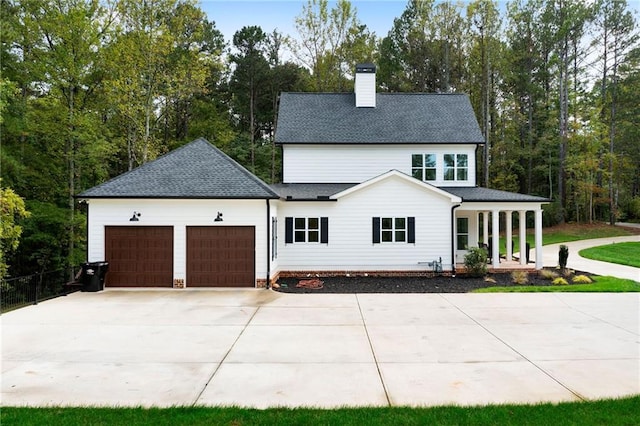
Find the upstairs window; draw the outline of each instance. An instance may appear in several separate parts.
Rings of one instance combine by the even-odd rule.
[[[373,217],[372,221],[373,229],[373,244],[384,243],[402,242],[411,243],[415,243],[415,217]]]
[[[444,154],[444,181],[468,181],[468,154]]]
[[[328,243],[328,217],[285,217],[285,243]]]
[[[412,154],[412,176],[417,179],[424,181],[436,181],[436,154]]]

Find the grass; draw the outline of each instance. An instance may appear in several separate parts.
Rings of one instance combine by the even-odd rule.
[[[565,224],[543,229],[543,245],[548,245],[581,240],[601,238],[633,235],[640,232],[630,228],[626,228],[604,224]],[[527,229],[527,242],[529,242],[531,248],[535,248],[535,238],[533,229]],[[514,251],[519,251],[519,244],[518,229],[513,230]],[[505,252],[502,246],[500,251]],[[504,245],[503,239],[501,238],[502,245]]]
[[[590,284],[576,284],[562,285],[540,286],[521,286],[499,287],[491,287],[474,290],[474,293],[523,292],[640,292],[640,282],[612,277],[606,276],[600,276],[598,277],[592,277],[594,282]]]
[[[638,425],[639,416],[640,396],[624,398],[584,402],[573,402],[554,404],[520,405],[496,405],[480,407],[458,407],[454,406],[426,408],[393,407],[373,408],[313,409],[300,408],[290,409],[281,408],[264,410],[231,408],[179,407],[163,409],[155,408],[25,408],[3,407],[0,416],[1,425],[97,425],[172,425],[228,425],[233,426],[256,425],[359,425],[424,425],[428,424],[447,425],[585,425]]]
[[[584,249],[579,252],[580,256],[590,259],[640,268],[640,242],[625,242],[621,243],[617,243]]]

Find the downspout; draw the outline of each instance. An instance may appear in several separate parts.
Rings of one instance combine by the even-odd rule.
[[[451,238],[452,272],[452,277],[456,276],[455,248],[455,230],[456,232],[455,225],[455,210],[462,205],[458,204],[451,207]]]
[[[266,285],[266,289],[270,289],[270,271],[271,255],[270,251],[271,239],[271,231],[270,224],[271,226],[270,207],[270,201],[267,197],[266,202],[266,213],[267,211],[266,220],[266,232],[267,236],[266,243],[267,251],[266,249],[267,257],[267,268]]]

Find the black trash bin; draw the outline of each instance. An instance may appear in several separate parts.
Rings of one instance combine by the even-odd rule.
[[[91,262],[82,264],[82,276],[81,274],[82,291],[89,292],[95,292],[103,290],[105,277],[108,270],[108,262]]]

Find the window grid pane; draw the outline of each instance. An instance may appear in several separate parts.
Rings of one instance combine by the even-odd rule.
[[[301,243],[320,243],[320,218],[316,217],[312,217],[310,218],[294,218],[294,242]]]

